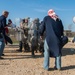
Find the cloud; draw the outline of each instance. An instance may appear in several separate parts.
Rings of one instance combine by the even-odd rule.
[[[15,22],[19,22],[23,19],[20,18],[15,18]]]
[[[30,18],[30,22],[34,21],[33,20],[33,18]]]
[[[15,21],[14,21],[17,27],[18,25],[19,27],[21,20],[21,18],[15,18]]]
[[[20,21],[20,18],[15,18],[15,21]]]
[[[69,8],[64,9],[62,8],[58,8],[54,7],[54,10],[63,11],[75,11],[75,9],[67,9]]]
[[[34,9],[34,11],[43,13],[48,12],[44,9]]]
[[[71,9],[65,8],[67,9],[61,8],[53,7],[50,9],[53,9],[59,11],[75,11],[75,9]],[[43,9],[34,9],[34,11],[42,13],[46,13],[48,10],[48,8],[45,9],[47,10]]]

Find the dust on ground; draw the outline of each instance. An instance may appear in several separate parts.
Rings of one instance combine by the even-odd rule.
[[[5,58],[2,60],[0,60],[0,75],[75,75],[75,44],[70,42],[67,44],[66,44],[62,50],[62,67],[61,71],[56,70],[54,69],[54,65],[55,61],[54,63],[55,59],[54,58],[50,58],[50,71],[45,71],[43,68],[43,62],[44,58],[42,54],[41,56],[41,53],[37,52],[39,53],[35,53],[35,57],[34,58],[31,56],[31,52],[16,52],[16,51],[18,48],[18,46],[14,45],[16,46],[12,45],[14,46],[6,46],[5,50],[4,51],[5,56],[2,56]]]

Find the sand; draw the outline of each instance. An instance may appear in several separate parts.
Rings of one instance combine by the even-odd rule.
[[[54,60],[55,60],[54,58],[50,58],[50,70],[48,71],[44,70],[43,67],[43,60],[44,58],[42,54],[41,56],[41,53],[37,52],[39,53],[35,53],[35,57],[34,58],[31,56],[31,52],[19,52],[15,51],[18,49],[18,46],[11,46],[7,45],[5,48],[4,52],[5,56],[3,56],[4,58],[2,61],[0,58],[0,75],[75,75],[75,43],[68,42],[70,43],[66,44],[62,50],[62,67],[60,71],[59,70],[55,70],[54,67]]]

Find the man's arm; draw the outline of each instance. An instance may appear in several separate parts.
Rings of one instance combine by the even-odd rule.
[[[46,22],[45,17],[41,24],[39,28],[40,38],[42,39],[44,31],[45,31],[45,20]]]
[[[3,28],[7,26],[5,17],[2,21],[2,26]]]
[[[61,29],[61,36],[64,36],[64,29],[62,21],[60,19]]]
[[[6,24],[6,19],[5,17],[2,21],[2,27],[4,28],[11,25],[12,24]]]

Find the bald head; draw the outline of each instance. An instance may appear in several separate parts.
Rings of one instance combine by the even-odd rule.
[[[9,14],[9,12],[7,11],[3,11],[2,14],[3,15],[7,18]]]

